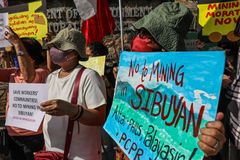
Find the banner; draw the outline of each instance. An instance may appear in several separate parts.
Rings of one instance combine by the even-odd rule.
[[[199,11],[199,24],[203,27],[202,32],[203,36],[207,36],[216,32],[220,33],[222,35],[232,34],[230,32],[234,30],[236,26],[238,18],[240,15],[240,2],[238,1],[231,1],[229,2],[216,3],[204,4],[200,4],[198,5]]]
[[[205,126],[206,122],[211,121],[215,119],[222,79],[225,59],[224,52],[216,52],[163,52],[159,53],[155,52],[150,53],[130,52],[122,52],[121,56],[114,99],[110,113],[104,126],[104,128],[123,150],[130,159],[158,160],[175,159],[202,160],[204,154],[197,145],[198,140],[199,130]]]
[[[21,37],[32,37],[36,39],[41,42],[42,42],[42,38],[45,37],[48,32],[48,24],[47,19],[45,15],[41,10],[41,8],[44,8],[43,5],[47,5],[41,1],[37,1],[35,2],[29,3],[27,4],[14,6],[0,9],[0,13],[4,11],[9,13],[9,26]]]
[[[103,76],[104,75],[105,67],[105,62],[106,56],[99,56],[95,57],[91,57],[87,60],[89,61],[79,61],[79,63],[87,68],[93,69],[94,70],[99,73],[100,76]]]
[[[45,113],[41,111],[40,110],[40,103],[47,100],[48,98],[48,88],[47,84],[24,84],[10,83],[9,86],[9,108],[7,113],[6,122],[5,126],[12,126],[29,130],[34,131],[36,132],[39,128]]]

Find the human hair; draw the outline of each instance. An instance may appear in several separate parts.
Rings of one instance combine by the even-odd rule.
[[[21,39],[26,50],[31,58],[35,61],[35,65],[39,65],[44,62],[44,58],[41,53],[42,53],[42,48],[41,44],[35,39],[33,38],[23,37],[25,38],[21,38]]]
[[[87,47],[88,47],[92,50],[93,56],[104,56],[109,54],[108,49],[105,45],[99,42],[94,42],[90,43]]]

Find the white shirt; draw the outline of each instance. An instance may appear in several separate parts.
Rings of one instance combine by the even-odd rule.
[[[69,155],[70,160],[101,160],[101,153],[100,149],[101,147],[100,130],[101,126],[88,126],[75,122],[73,132]],[[89,109],[93,109],[105,104],[106,104],[106,90],[104,82],[100,76],[94,71],[89,69],[85,69],[81,78],[80,83],[79,89],[78,104]],[[43,130],[45,142],[46,150],[49,151],[64,152],[65,141],[67,128],[68,124],[68,116],[53,116],[46,114],[44,119],[43,126]],[[74,83],[76,76],[81,67],[79,66],[66,77],[58,78],[58,76],[60,69],[50,74],[47,80],[49,87],[48,94],[49,100],[54,99],[61,99],[70,102],[72,95]]]

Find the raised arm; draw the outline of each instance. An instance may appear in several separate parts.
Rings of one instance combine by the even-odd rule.
[[[17,55],[18,63],[19,61],[20,70],[23,75],[24,80],[29,83],[33,81],[35,77],[36,72],[35,74],[34,62],[30,57],[27,52],[21,40],[17,34],[9,27],[6,27],[7,31],[5,33],[5,39],[7,39],[14,47],[16,51]]]

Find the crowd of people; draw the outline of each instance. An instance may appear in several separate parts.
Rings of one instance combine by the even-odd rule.
[[[81,32],[77,30],[68,28],[61,30],[53,39],[49,33],[46,37],[47,43],[46,49],[43,49],[40,43],[32,38],[21,38],[8,26],[4,37],[12,44],[16,54],[16,61],[7,58],[3,50],[1,58],[6,63],[5,67],[0,68],[0,81],[10,83],[47,83],[49,87],[48,90],[48,100],[40,104],[42,111],[46,113],[43,122],[36,133],[34,132],[10,126],[6,126],[9,137],[9,146],[10,158],[13,160],[33,160],[65,158],[76,160],[99,160],[128,159],[102,127],[110,110],[113,99],[116,77],[118,69],[116,61],[112,64],[108,48],[102,42],[94,42],[86,45],[85,38]],[[240,76],[239,61],[235,61],[227,58],[223,81],[223,85],[219,105],[219,110],[215,121],[207,123],[206,127],[202,129],[199,138],[198,144],[200,148],[205,154],[205,159],[228,160],[236,160],[240,158],[240,89]],[[187,33],[193,17],[191,11],[186,7],[180,3],[170,2],[165,2],[158,6],[146,16],[134,23],[132,29],[131,42],[128,50],[140,52],[160,52],[181,51],[185,50],[184,38]],[[79,60],[86,61],[90,57],[96,56],[106,56],[105,73],[102,77],[95,71],[86,68],[79,64]],[[227,52],[231,48],[231,56],[240,57],[239,42],[233,43],[229,42],[218,45]],[[238,23],[235,32],[236,36],[240,36]],[[7,102],[6,111],[7,116],[9,106]],[[15,67],[10,67],[14,64]]]

